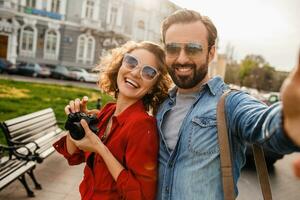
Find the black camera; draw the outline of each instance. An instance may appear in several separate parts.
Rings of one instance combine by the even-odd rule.
[[[77,113],[70,113],[65,124],[65,129],[68,130],[69,130],[70,134],[73,139],[78,140],[82,139],[85,135],[85,132],[83,127],[81,126],[80,121],[82,119],[86,120],[87,123],[92,132],[93,132],[96,134],[98,133],[99,129],[97,128],[98,120],[96,116],[92,115],[88,115],[84,113],[80,112],[75,112]]]

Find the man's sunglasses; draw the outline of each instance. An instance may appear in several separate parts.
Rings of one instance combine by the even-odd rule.
[[[168,43],[164,45],[166,54],[168,57],[173,58],[178,57],[180,53],[182,48],[184,49],[185,53],[188,57],[193,58],[199,56],[199,55],[203,50],[202,44],[196,43],[190,42],[192,43]]]
[[[123,62],[123,63],[127,69],[131,70],[135,70],[136,69],[141,68],[140,70],[140,74],[143,79],[148,80],[152,80],[158,76],[159,74],[158,70],[154,67],[147,65],[141,66],[143,67],[138,67],[139,62],[137,58],[127,53],[124,55]]]

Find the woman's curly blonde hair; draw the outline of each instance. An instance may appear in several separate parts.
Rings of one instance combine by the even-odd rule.
[[[152,111],[153,114],[156,114],[159,105],[166,99],[168,95],[168,91],[172,83],[170,78],[167,72],[165,61],[165,55],[164,51],[161,46],[151,42],[146,41],[137,43],[132,41],[129,41],[120,47],[112,50],[111,53],[101,59],[100,63],[95,69],[96,71],[100,71],[99,88],[104,92],[117,97],[118,94],[117,77],[119,70],[122,64],[123,58],[125,53],[129,53],[137,49],[144,49],[154,54],[157,60],[159,75],[157,82],[153,87],[150,92],[145,95],[142,99],[146,110],[148,111]]]

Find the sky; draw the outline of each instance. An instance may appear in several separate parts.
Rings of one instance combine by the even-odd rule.
[[[278,70],[289,71],[296,66],[298,55],[300,48],[300,0],[170,0],[181,7],[191,9],[198,11],[203,15],[208,16],[214,23],[218,29],[219,41],[218,53],[225,53],[229,43],[233,48],[233,57],[239,61],[249,54],[255,54],[262,55],[267,62]]]

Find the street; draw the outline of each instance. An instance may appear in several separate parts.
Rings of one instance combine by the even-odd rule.
[[[80,87],[84,87],[89,88],[98,89],[96,83],[91,83],[75,81],[61,80],[49,78],[36,78],[27,76],[15,75],[4,74],[0,74],[0,79],[9,79],[18,81],[31,82],[51,84],[66,85],[70,85]]]
[[[275,164],[274,171],[270,173],[269,172],[271,188],[274,200],[300,200],[300,181],[294,175],[292,169],[292,163],[296,158],[300,158],[300,153],[292,153],[294,154],[287,155],[282,159],[277,161]],[[238,200],[258,200],[263,199],[258,179],[257,178],[255,169],[245,168],[247,169],[243,169],[242,174],[240,178],[238,183],[239,193]]]

